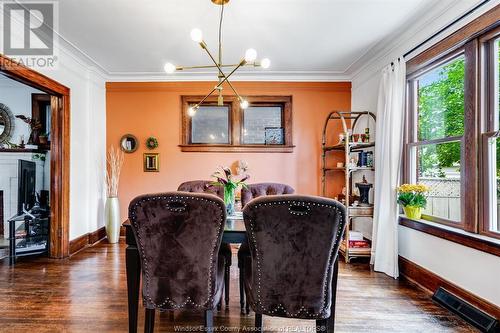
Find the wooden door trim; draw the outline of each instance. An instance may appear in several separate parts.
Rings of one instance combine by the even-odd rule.
[[[0,72],[16,81],[20,82],[38,89],[51,95],[52,120],[51,127],[51,169],[50,196],[51,214],[50,237],[50,246],[49,255],[53,258],[64,258],[69,256],[69,199],[70,187],[69,183],[70,179],[70,89],[56,81],[44,75],[17,63],[0,53]]]

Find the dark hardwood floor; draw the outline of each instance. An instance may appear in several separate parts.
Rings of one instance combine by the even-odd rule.
[[[127,307],[124,252],[126,244],[110,245],[104,242],[81,252],[66,260],[33,259],[21,261],[12,269],[4,262],[0,264],[0,332],[127,332]],[[433,303],[427,294],[409,283],[392,279],[382,274],[371,272],[366,263],[348,264],[341,263],[338,290],[336,332],[476,332],[471,326]],[[237,280],[237,266],[233,264],[232,271],[230,308],[215,313],[215,326],[225,326],[221,332],[251,332],[254,318],[253,313],[248,316],[241,316],[239,312],[239,298]],[[156,315],[156,332],[185,332],[203,323],[203,315],[199,313],[176,313]],[[289,320],[264,316],[264,324],[267,328],[266,332],[314,332],[314,321]],[[143,331],[144,313],[141,309],[139,320],[139,332]]]

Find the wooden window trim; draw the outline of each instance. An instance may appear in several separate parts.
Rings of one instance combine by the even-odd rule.
[[[285,141],[284,145],[246,144],[242,143],[243,111],[236,96],[224,96],[224,103],[230,106],[229,125],[229,132],[231,139],[229,144],[195,144],[191,143],[191,119],[187,114],[187,109],[190,105],[198,103],[204,96],[181,96],[181,118],[180,149],[184,152],[225,152],[272,153],[292,153],[294,148],[293,141],[292,110],[292,96],[248,96],[247,99],[251,105],[266,106],[274,106],[278,104],[282,105],[282,123],[285,133],[284,139]],[[212,96],[205,101],[209,104],[216,104],[217,96]]]
[[[420,75],[430,68],[435,66],[440,62],[444,62],[463,51],[466,58],[465,80],[464,122],[464,136],[462,140],[462,161],[465,171],[461,172],[462,186],[461,191],[462,197],[467,196],[462,207],[462,227],[456,223],[435,219],[436,222],[460,229],[472,234],[494,238],[500,238],[500,233],[489,231],[488,200],[488,193],[485,185],[488,180],[484,178],[487,159],[484,147],[487,138],[493,130],[489,125],[492,114],[491,98],[492,88],[481,86],[487,81],[485,75],[488,71],[489,64],[485,63],[485,54],[486,44],[489,40],[500,37],[500,4],[426,50],[415,56],[407,62],[407,110],[411,110],[416,94],[415,85],[411,85],[411,80]],[[401,218],[400,224],[421,231],[426,232],[445,239],[450,238],[449,233],[460,234],[458,243],[479,249],[482,247],[481,243],[489,242],[479,237],[469,236],[474,242],[465,242],[459,231],[451,232],[444,227],[430,226],[424,222],[416,221]],[[411,176],[410,163],[410,155],[408,143],[412,142],[415,134],[410,131],[415,121],[412,111],[407,113],[404,138],[402,180],[407,182]],[[464,156],[464,147],[469,147],[465,150],[468,156]],[[498,253],[497,249],[489,253]],[[498,247],[495,242],[493,247]]]
[[[403,182],[408,183],[412,182],[412,175],[411,150],[416,147],[429,144],[435,144],[459,141],[461,146],[461,169],[460,173],[461,185],[461,221],[454,221],[424,214],[423,219],[472,232],[477,232],[477,148],[475,144],[477,135],[476,131],[477,105],[475,99],[468,98],[468,96],[475,96],[476,86],[476,79],[469,79],[477,77],[475,50],[476,46],[472,40],[462,47],[454,49],[438,58],[428,62],[427,66],[422,67],[407,76],[409,94],[407,94],[407,115],[405,128],[407,132],[405,136],[403,162],[404,168]],[[463,55],[465,59],[464,126],[464,134],[460,136],[440,138],[430,140],[418,141],[417,115],[418,109],[418,85],[416,79],[427,72],[441,65],[454,60]]]
[[[405,216],[399,216],[399,225],[431,235],[440,238],[471,248],[497,256],[500,256],[500,243],[490,240],[479,238],[477,234],[468,234],[455,231],[432,225],[428,223],[417,220],[410,219]]]
[[[491,70],[495,59],[491,57],[493,52],[491,51],[492,42],[500,37],[500,27],[496,27],[479,38],[479,56],[480,62],[479,66],[483,80],[479,83],[484,85],[481,90],[480,106],[482,110],[478,124],[478,128],[480,135],[479,142],[480,164],[479,162],[480,178],[480,184],[484,184],[480,189],[480,199],[481,205],[479,211],[479,234],[494,238],[500,239],[500,232],[495,232],[490,230],[490,208],[489,206],[491,193],[486,185],[495,180],[490,179],[488,170],[489,162],[488,150],[487,148],[489,139],[495,136],[496,131],[500,130],[500,126],[494,98],[497,87],[497,79],[490,76],[494,71]]]

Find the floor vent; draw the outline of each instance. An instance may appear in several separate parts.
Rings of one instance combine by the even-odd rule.
[[[472,325],[484,332],[492,333],[495,332],[500,332],[498,320],[494,318],[451,293],[440,286],[435,292],[432,299],[439,304],[458,315]]]

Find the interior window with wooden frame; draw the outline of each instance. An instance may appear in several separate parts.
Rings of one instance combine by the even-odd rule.
[[[236,96],[224,96],[224,105],[218,105],[216,96],[208,98],[198,109],[195,115],[191,117],[187,112],[188,108],[198,103],[204,96],[182,96],[181,118],[182,122],[180,151],[193,152],[293,152],[292,131],[292,96],[248,96],[249,108],[242,109]]]
[[[500,31],[498,17],[500,6],[492,10],[407,62],[407,109],[403,155],[403,183],[420,183],[429,185],[428,202],[421,219],[434,222],[433,226],[443,225],[443,230],[461,229],[470,233],[500,238],[500,155],[499,68]],[[403,225],[424,231],[429,227],[417,225],[422,221],[403,221]],[[432,231],[433,235],[442,236],[444,232]],[[458,239],[456,233],[452,238]]]

